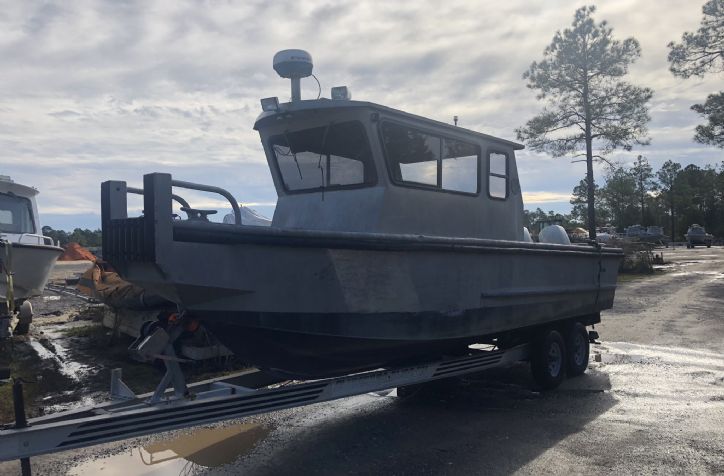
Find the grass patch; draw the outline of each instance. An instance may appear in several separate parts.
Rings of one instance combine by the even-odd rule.
[[[83,326],[78,326],[66,328],[61,330],[63,335],[69,337],[82,337],[93,338],[100,337],[105,335],[107,331],[102,325],[87,325]]]
[[[73,388],[73,382],[66,376],[60,373],[51,361],[42,361],[26,341],[11,339],[0,344],[0,366],[9,367],[13,378],[18,378],[24,381],[24,392],[26,411],[28,418],[38,416],[40,411],[36,404],[39,398],[50,393],[56,393],[65,388]],[[12,392],[12,383],[0,385],[0,422],[5,423],[14,421],[14,414]]]
[[[629,282],[637,281],[643,278],[651,276],[652,275],[646,274],[621,273],[619,273],[617,277],[617,284],[621,284]]]
[[[653,277],[662,275],[666,273],[666,270],[655,269],[650,273],[641,273],[623,272],[619,272],[617,276],[617,284],[621,284],[629,282],[634,282],[639,280]]]
[[[47,341],[35,340],[46,348],[54,343],[61,345],[68,351],[67,359],[86,365],[89,370],[76,381],[61,372],[57,361],[50,359],[41,359],[25,337],[0,342],[0,367],[10,367],[13,378],[21,378],[27,382],[24,387],[27,414],[29,418],[41,415],[49,405],[56,408],[78,400],[81,395],[92,395],[105,400],[110,387],[111,369],[122,368],[124,382],[137,394],[153,391],[165,372],[162,362],[148,363],[134,361],[129,357],[128,348],[133,339],[125,335],[113,336],[112,331],[100,325],[91,324],[55,330],[46,334]],[[189,383],[219,376],[245,369],[244,365],[232,358],[181,365]],[[11,383],[0,385],[0,423],[8,423],[14,420]]]

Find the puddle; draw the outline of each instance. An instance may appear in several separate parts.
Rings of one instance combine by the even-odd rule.
[[[64,375],[75,381],[80,381],[81,376],[89,370],[88,366],[82,364],[74,361],[69,358],[67,349],[60,344],[57,340],[52,343],[54,351],[50,350],[34,339],[30,339],[29,343],[40,359],[47,360],[52,360],[56,362],[58,366],[58,370]]]
[[[664,264],[658,265],[660,264],[655,264],[651,267],[656,270],[664,270],[673,269],[678,265],[671,263],[673,264]]]
[[[620,354],[600,353],[594,355],[594,361],[609,364],[616,364],[633,363],[640,364],[653,363],[654,359],[648,358],[646,356],[633,354]]]
[[[715,279],[720,279],[723,274],[718,271],[684,271],[680,272],[671,273],[668,275],[674,277],[685,276],[693,276],[697,275],[704,276],[715,276],[714,280]]]
[[[79,400],[74,391],[62,392],[62,395],[73,399],[71,403],[50,404],[48,405],[44,403],[47,401],[51,401],[57,398],[57,394],[45,397],[40,400],[43,405],[44,413],[47,414],[76,409],[83,407],[91,406],[103,401],[107,398],[106,394],[99,395],[91,394],[82,395]]]
[[[102,474],[106,476],[124,476],[131,475],[156,476],[186,474],[191,474],[199,469],[219,467],[228,464],[249,453],[269,434],[270,430],[264,426],[246,423],[217,428],[204,428],[166,440],[160,440],[135,448],[123,453],[84,462],[72,468],[67,474],[73,476]]]

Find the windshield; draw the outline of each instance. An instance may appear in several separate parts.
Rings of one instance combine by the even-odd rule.
[[[32,217],[31,202],[26,198],[13,195],[0,193],[0,232],[5,233],[19,234],[24,233],[35,233],[35,228]]]
[[[368,140],[363,127],[359,122],[344,122],[313,128],[288,132],[270,137],[270,144],[285,187],[288,191],[312,191],[324,189],[336,189],[369,185],[375,182],[375,174]]]

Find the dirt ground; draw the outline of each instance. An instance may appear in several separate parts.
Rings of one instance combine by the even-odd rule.
[[[397,398],[394,392],[386,395],[366,395],[220,424],[33,458],[34,474],[164,475],[169,474],[416,474],[724,474],[724,248],[663,250],[669,264],[654,276],[628,279],[618,287],[614,308],[604,314],[598,327],[602,344],[592,348],[594,354],[587,374],[567,381],[559,389],[546,393],[533,392],[526,364],[459,380],[410,400]],[[0,463],[0,474],[17,474],[18,462]]]
[[[99,303],[87,302],[64,292],[46,291],[43,296],[31,299],[35,315],[29,336],[17,336],[8,341],[0,341],[0,367],[10,367],[13,376],[22,378],[26,383],[24,391],[28,418],[100,402],[107,399],[110,382],[110,368],[121,368],[125,380],[138,394],[152,391],[164,372],[163,366],[132,361],[128,356],[128,348],[134,339],[103,327],[100,322],[109,309]],[[187,366],[187,376],[194,381],[218,375],[229,369],[240,370],[241,364],[231,359],[223,358]],[[50,277],[51,284],[65,284],[65,279],[79,276],[92,264],[88,261],[65,261],[57,263]],[[0,424],[14,420],[10,385],[0,385]],[[154,318],[156,311],[147,311],[148,319]],[[74,290],[71,285],[66,290]]]

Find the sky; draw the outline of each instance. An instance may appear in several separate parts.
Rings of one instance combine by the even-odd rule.
[[[576,8],[593,2],[550,0],[388,2],[378,1],[93,1],[64,2],[0,1],[0,173],[39,190],[38,202],[42,223],[57,229],[100,227],[100,182],[113,178],[140,187],[143,173],[169,172],[177,179],[217,185],[230,190],[240,202],[271,218],[277,198],[257,133],[252,128],[262,97],[289,98],[289,84],[272,70],[272,56],[280,49],[298,48],[310,51],[325,98],[332,86],[348,85],[354,99],[375,102],[447,123],[457,114],[461,126],[514,141],[514,131],[543,108],[521,76],[533,61],[539,60],[556,31],[570,26]],[[633,36],[641,43],[642,53],[626,80],[655,90],[650,106],[650,146],[612,153],[610,160],[629,165],[639,153],[646,156],[656,171],[667,159],[700,166],[724,161],[724,150],[692,142],[693,128],[703,120],[688,108],[721,89],[722,77],[713,74],[701,79],[679,79],[668,71],[666,44],[699,27],[703,1],[659,0],[609,0],[597,2],[596,21],[607,20],[618,40]],[[585,165],[523,149],[516,154],[526,208],[568,212],[571,189],[585,176]],[[302,81],[302,97],[316,98],[318,85],[310,78]],[[194,207],[220,205],[213,197],[191,196]],[[140,199],[132,199],[128,205],[140,210]]]

